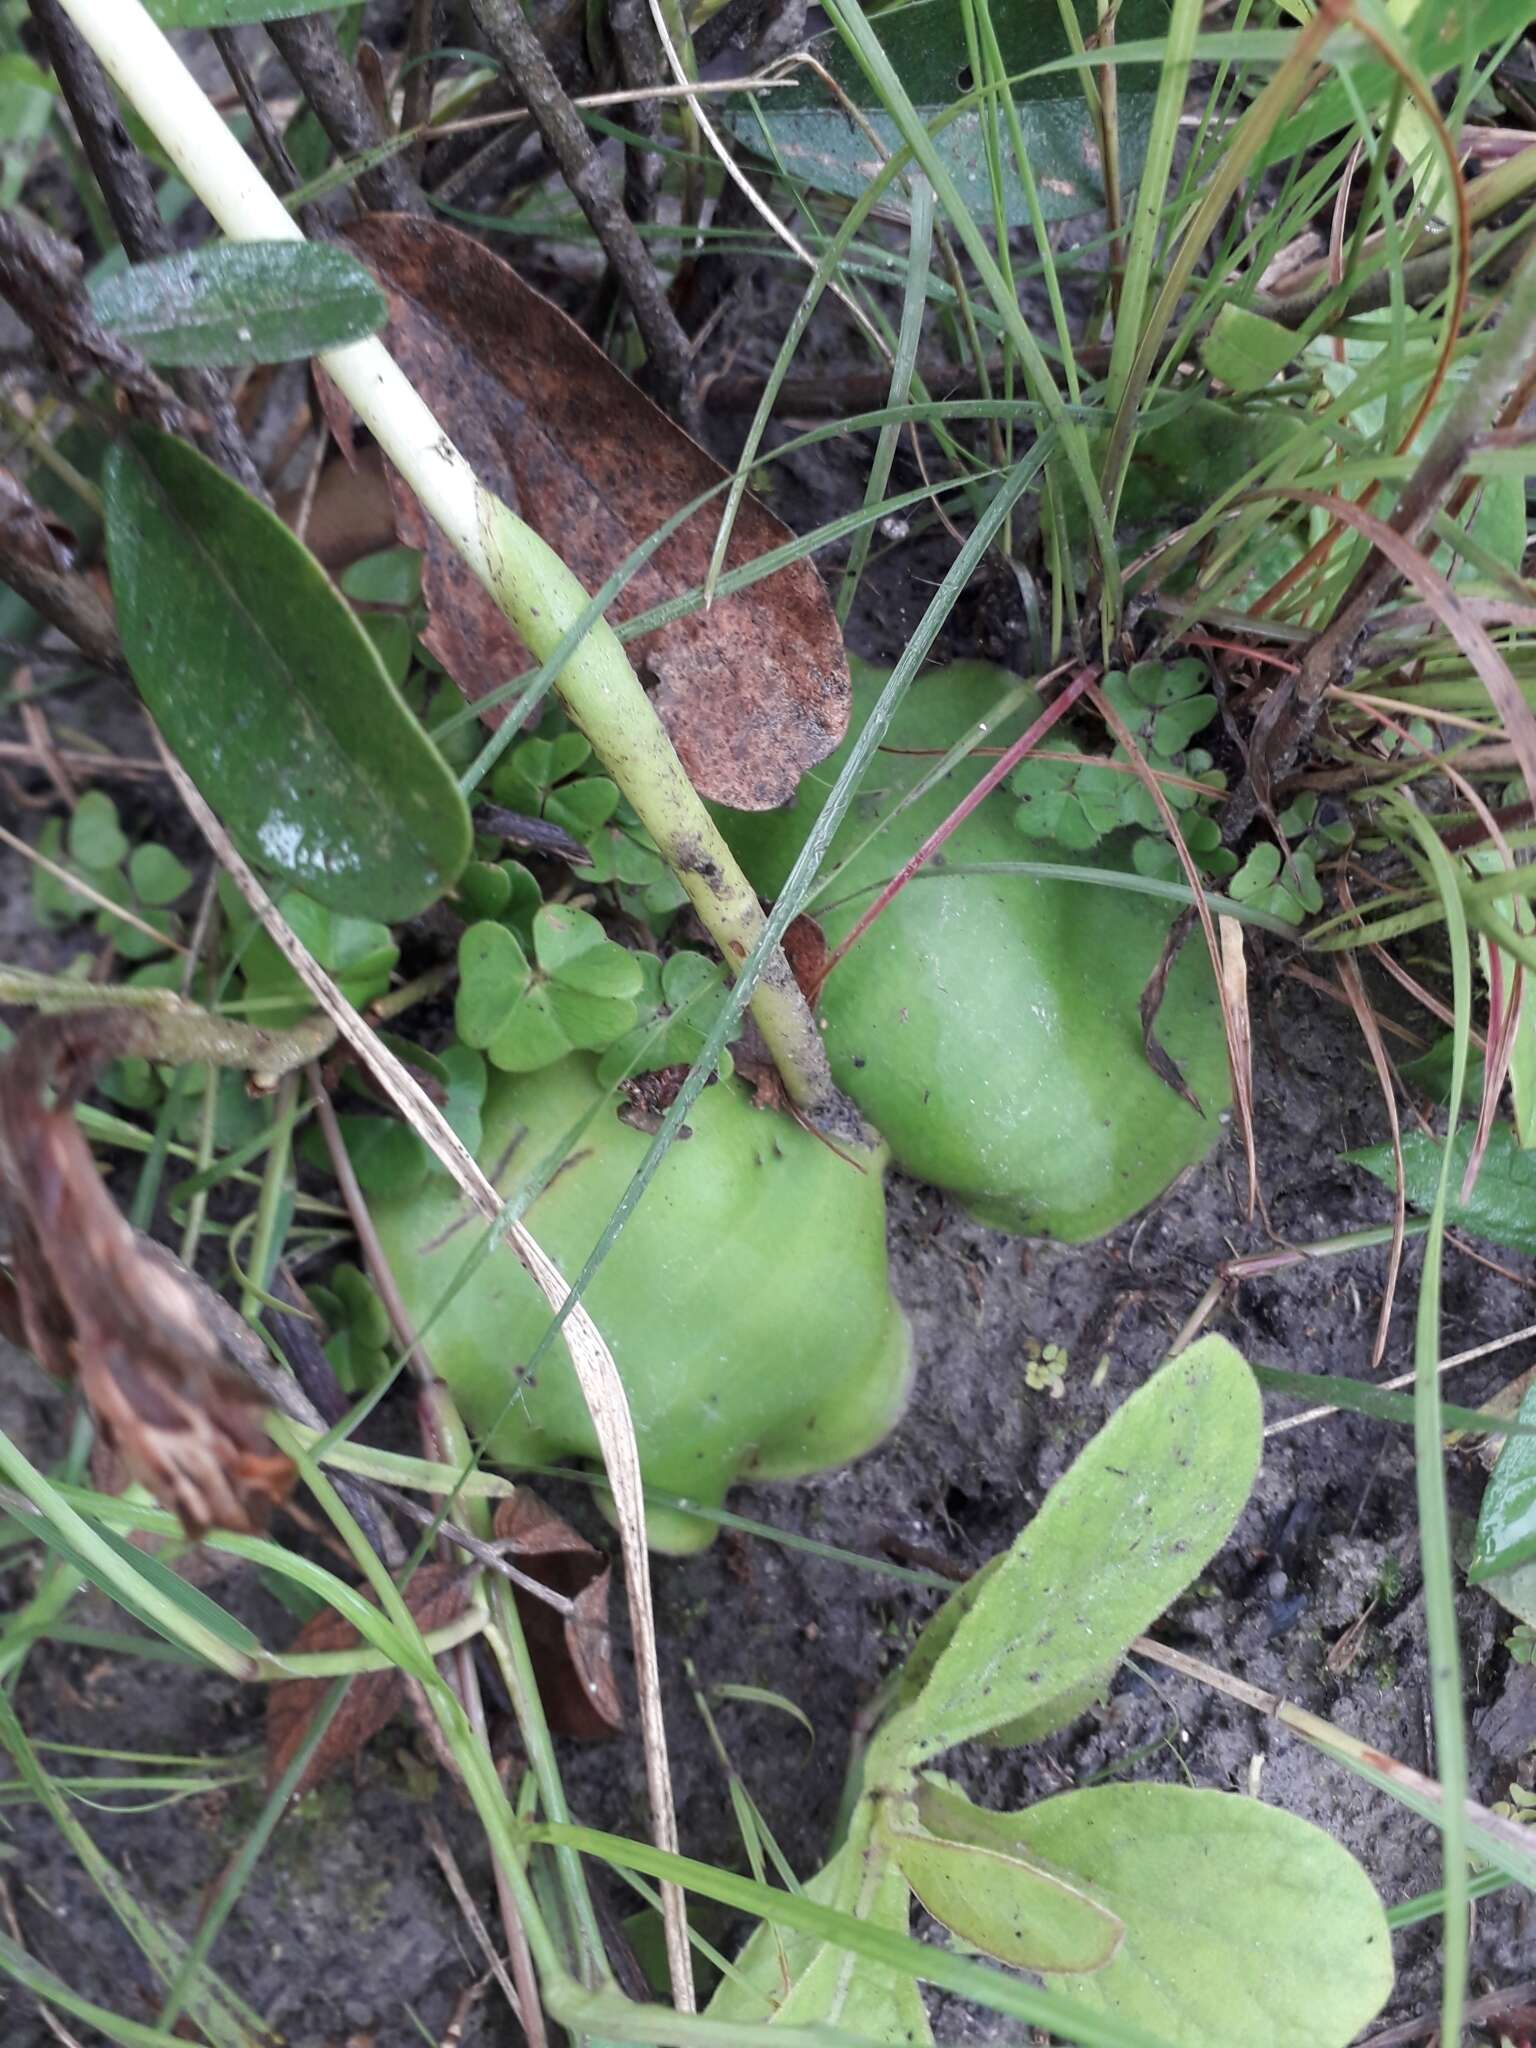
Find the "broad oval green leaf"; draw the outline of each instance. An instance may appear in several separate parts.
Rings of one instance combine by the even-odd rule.
[[[334,910],[392,921],[418,914],[449,888],[468,858],[472,836],[467,808],[451,773],[389,680],[365,631],[315,559],[277,518],[202,456],[168,435],[134,426],[111,449],[104,475],[108,560],[125,654],[141,693],[166,738],[246,856]]]
[[[1036,68],[1071,54],[1059,7],[1036,0],[991,0],[990,13],[1006,74],[1014,80],[1014,99],[1042,214],[1046,221],[1071,218],[1102,207],[1101,142],[1084,93],[1091,73],[1062,71],[1031,77]],[[765,127],[787,170],[817,188],[857,198],[903,138],[853,55],[835,31],[812,42],[811,49],[869,124],[880,145],[878,152],[818,78],[760,98],[755,108],[728,111],[727,123],[746,146],[762,148]],[[977,100],[939,127],[936,119],[973,91],[964,11],[951,0],[914,0],[876,16],[876,29],[887,55],[961,191],[990,228],[993,220],[987,104]],[[1140,177],[1157,85],[1156,67],[1122,66],[1118,80],[1118,142],[1122,185],[1128,188]],[[1027,226],[1032,218],[1011,145],[1006,114],[998,114],[1003,206],[1009,226]],[[1163,0],[1127,0],[1117,13],[1117,38],[1124,43],[1166,32],[1168,12]],[[1091,38],[1098,26],[1094,0],[1076,0],[1080,34]]]
[[[272,363],[302,358],[368,336],[384,324],[388,307],[373,277],[351,252],[336,244],[302,240],[216,244],[129,266],[99,280],[91,289],[92,307],[100,324],[151,362],[167,366]]]
[[[1196,1576],[1227,1537],[1251,1489],[1261,1452],[1261,1403],[1254,1377],[1238,1352],[1222,1338],[1204,1338],[1159,1369],[1106,1423],[1059,1481],[961,1616],[921,1692],[884,1729],[871,1750],[869,1783],[878,1786],[880,1768],[901,1770],[1075,1694],[1133,1641]]]
[[[1522,1149],[1511,1127],[1501,1121],[1493,1126],[1474,1190],[1466,1203],[1454,1198],[1446,1205],[1445,1224],[1526,1254],[1536,1253],[1536,1153]],[[1410,1206],[1427,1213],[1436,1199],[1443,1145],[1438,1138],[1422,1132],[1405,1133],[1402,1142],[1404,1192]],[[1389,1187],[1395,1184],[1396,1171],[1391,1148],[1384,1145],[1343,1153],[1344,1162],[1361,1167]],[[1460,1188],[1475,1133],[1471,1124],[1463,1124],[1454,1139],[1451,1185],[1454,1192]]]
[[[361,0],[145,0],[147,10],[159,27],[213,29],[296,17],[314,13],[358,6]]]
[[[1044,1973],[1081,1973],[1102,1970],[1118,1952],[1127,1930],[1116,1914],[1022,1852],[1014,1816],[977,1807],[947,1781],[927,1775],[917,1789],[916,1826],[890,1825],[883,1831],[894,1858],[915,1895],[932,1916],[973,1947],[1005,1964]]]
[[[1120,1784],[1067,1793],[1009,1817],[1021,1848],[1066,1876],[1124,1921],[1127,1936],[1116,1958],[1096,1973],[1053,1980],[1093,2010],[1138,2023],[1176,2048],[1345,2048],[1385,2003],[1394,1982],[1390,1935],[1382,1905],[1359,1863],[1322,1831],[1297,1817],[1248,1797],[1178,1786]]]
[[[1470,1578],[1475,1584],[1500,1573],[1511,1573],[1536,1559],[1536,1435],[1510,1434],[1506,1439],[1484,1493],[1478,1520]],[[1517,1418],[1524,1425],[1536,1425],[1536,1385],[1525,1391]]]

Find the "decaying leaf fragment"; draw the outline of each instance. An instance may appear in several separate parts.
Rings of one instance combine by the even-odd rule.
[[[518,1568],[571,1603],[564,1615],[519,1587],[514,1596],[538,1673],[540,1694],[550,1726],[557,1733],[591,1739],[610,1736],[622,1726],[623,1711],[613,1667],[609,1615],[610,1563],[529,1489],[522,1487],[497,1506],[494,1533]]]
[[[354,1675],[337,1712],[295,1787],[295,1796],[313,1787],[358,1752],[400,1712],[409,1696],[405,1674],[393,1667]],[[277,1782],[304,1740],[313,1719],[332,1682],[329,1678],[294,1678],[270,1687],[266,1719],[266,1781],[269,1788]],[[426,1564],[417,1570],[402,1591],[407,1606],[424,1635],[448,1625],[466,1611],[470,1576],[450,1564]],[[359,1647],[359,1632],[337,1612],[327,1607],[307,1621],[290,1647],[291,1653],[337,1652]]]
[[[357,253],[373,267],[391,303],[387,345],[481,478],[554,546],[588,591],[594,591],[674,513],[726,480],[726,472],[631,383],[572,321],[472,238],[437,223],[399,215],[371,215],[346,231]],[[830,753],[846,731],[851,696],[847,660],[830,602],[812,563],[803,558],[758,583],[631,642],[631,652],[692,780],[706,797],[744,809],[767,809],[791,797],[803,772]],[[392,471],[400,539],[424,550],[423,591],[432,616],[426,643],[472,701],[534,664],[504,617]],[[704,581],[724,502],[722,494],[665,541],[609,608],[618,624]],[[736,516],[726,566],[733,569],[792,540],[790,530],[749,496]]]
[[[200,1303],[200,1285],[158,1247],[149,1250],[118,1211],[103,1183],[71,1109],[109,1060],[142,1047],[143,1014],[104,1011],[35,1018],[0,1065],[0,1249],[8,1242],[10,1315],[23,1342],[46,1369],[64,1380],[77,1380],[105,1440],[132,1479],[141,1483],[197,1537],[214,1527],[254,1533],[291,1488],[291,1462],[276,1451],[262,1424],[263,1398],[230,1361]]]

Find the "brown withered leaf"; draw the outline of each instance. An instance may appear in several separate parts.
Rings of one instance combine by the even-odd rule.
[[[307,1791],[356,1754],[400,1712],[408,1699],[404,1675],[394,1668],[354,1675],[337,1711],[297,1784],[294,1795]],[[333,1683],[329,1678],[299,1678],[279,1682],[269,1689],[266,1722],[266,1782],[269,1790],[276,1783],[303,1742],[319,1706]],[[404,1589],[404,1600],[423,1634],[446,1626],[464,1612],[468,1603],[467,1577],[451,1564],[428,1564],[417,1569]],[[361,1640],[354,1626],[328,1607],[309,1619],[290,1646],[290,1653],[336,1652],[356,1648]]]
[[[793,919],[785,930],[783,944],[785,955],[798,986],[808,1002],[813,1006],[819,1001],[821,986],[828,969],[829,951],[823,929],[815,918],[802,911]]]
[[[568,318],[471,237],[440,224],[400,215],[372,215],[346,230],[355,250],[373,267],[390,300],[389,347],[482,479],[555,547],[586,588],[594,590],[673,513],[726,477],[720,466],[638,390]],[[846,658],[830,601],[811,562],[805,560],[629,644],[691,779],[707,797],[747,810],[786,802],[805,770],[831,753],[846,731],[851,693]],[[534,664],[501,614],[393,474],[400,539],[425,550],[424,591],[432,618],[426,642],[471,701]],[[663,544],[609,611],[617,624],[703,581],[724,503],[717,498]],[[746,497],[735,521],[726,565],[734,569],[793,537],[757,500]]]
[[[610,1563],[532,1492],[522,1487],[497,1506],[493,1532],[522,1572],[572,1601],[573,1612],[563,1615],[519,1587],[515,1597],[539,1680],[539,1690],[551,1728],[558,1734],[590,1739],[612,1736],[623,1724],[623,1711],[613,1667],[609,1612]]]
[[[61,1379],[76,1379],[107,1444],[131,1478],[146,1486],[196,1537],[215,1527],[254,1533],[291,1487],[294,1467],[273,1446],[262,1424],[263,1398],[229,1360],[201,1303],[201,1285],[161,1248],[148,1249],[114,1206],[71,1110],[106,1063],[129,1050],[141,1050],[146,1013],[95,1011],[32,1019],[0,1066],[0,1243],[8,1242],[10,1311],[38,1362]]]

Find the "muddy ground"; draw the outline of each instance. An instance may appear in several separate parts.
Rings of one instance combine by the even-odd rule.
[[[1138,1222],[1087,1249],[1026,1243],[980,1228],[929,1190],[892,1184],[893,1283],[912,1320],[919,1368],[909,1413],[885,1446],[847,1472],[792,1487],[738,1490],[738,1511],[867,1555],[967,1573],[1008,1542],[1091,1432],[1151,1370],[1225,1258],[1272,1244],[1261,1223],[1243,1222],[1241,1152],[1228,1132],[1211,1158]],[[1410,1439],[1404,1431],[1340,1415],[1270,1441],[1259,1485],[1232,1542],[1160,1629],[1164,1640],[1338,1722],[1412,1765],[1433,1772]],[[484,1910],[493,1910],[487,1860],[473,1820],[403,1721],[285,1822],[213,1952],[223,1976],[293,2048],[399,2048],[440,2037],[480,1962],[423,1834],[429,1809],[449,1832]],[[689,1562],[658,1560],[654,1575],[684,1852],[741,1868],[727,1791],[684,1679],[770,1688],[794,1701],[816,1733],[768,1709],[726,1706],[720,1724],[746,1782],[797,1871],[814,1870],[829,1840],[856,1718],[937,1601],[911,1584],[734,1535]],[[1007,1807],[1108,1772],[1251,1792],[1321,1824],[1359,1856],[1390,1904],[1439,1882],[1434,1831],[1249,1711],[1164,1672],[1125,1669],[1104,1708],[1028,1753],[977,1752],[965,1762],[976,1795]],[[1258,1143],[1269,1223],[1276,1239],[1301,1244],[1388,1218],[1386,1193],[1336,1155],[1383,1135],[1376,1085],[1351,1015],[1286,974],[1287,949],[1260,937],[1253,964]],[[219,1678],[46,1645],[29,1659],[15,1702],[33,1739],[231,1758],[260,1746],[262,1695]],[[21,1804],[4,1810],[0,1862],[29,1949],[84,1994],[151,2021],[158,2003],[145,1965],[46,1818]],[[1368,1369],[1385,1255],[1375,1252],[1305,1264],[1243,1285],[1210,1320],[1257,1362],[1359,1376]],[[187,1934],[255,1813],[252,1790],[128,1816],[80,1809],[98,1842],[156,1913]],[[1536,1673],[1514,1666],[1502,1642],[1511,1623],[1484,1594],[1464,1592],[1460,1609],[1475,1794],[1499,1799],[1536,1734]],[[876,562],[850,635],[870,659],[899,653],[950,556],[928,542]],[[1503,1277],[1453,1249],[1446,1271],[1444,1350],[1457,1353],[1536,1320],[1530,1279]],[[645,1831],[639,1745],[628,1739],[563,1753],[576,1816],[612,1830]],[[774,509],[804,528],[862,496],[867,448],[833,443],[777,471]],[[63,1449],[67,1403],[27,1360],[0,1356],[0,1421],[40,1463]],[[736,373],[766,366],[785,322],[782,286],[747,276],[721,331],[719,363]],[[1522,1976],[1532,1951],[1523,1895],[1511,1891],[1476,1908],[1474,1990]],[[940,651],[1019,659],[1018,599],[985,584],[957,612]],[[58,960],[58,940],[34,931],[23,864],[0,853],[0,957],[42,966]],[[1395,2019],[1423,2010],[1437,1990],[1438,1927],[1432,1922],[1398,1937]],[[275,1643],[295,1626],[262,1585],[233,1567],[206,1587]],[[130,825],[195,849],[149,785],[114,786]],[[138,754],[126,702],[98,687],[71,716]],[[26,1998],[0,1989],[5,2048],[43,2048],[54,2040]],[[940,2041],[1020,2038],[1012,2025],[944,2003],[934,2014]],[[1458,1375],[1455,1398],[1476,1403],[1530,1362],[1524,1345]],[[463,2048],[518,2038],[493,1990],[468,2018]],[[1409,1366],[1415,1254],[1410,1246],[1386,1370]],[[1026,1384],[1030,1345],[1067,1352],[1061,1397]],[[1483,1470],[1468,1453],[1450,1463],[1453,1505],[1474,1513]],[[0,1577],[7,1607],[27,1596],[36,1561],[23,1560]],[[824,326],[803,367],[846,360],[846,342]],[[0,785],[0,810],[31,837],[43,812],[26,809]],[[711,416],[716,452],[729,459],[741,422]],[[606,1545],[590,1504],[572,1494],[561,1503]],[[86,1599],[71,1618],[108,1624],[106,1602]],[[1366,1612],[1350,1655],[1329,1655]]]

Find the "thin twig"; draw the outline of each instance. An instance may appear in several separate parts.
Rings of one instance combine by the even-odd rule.
[[[268,160],[276,186],[285,193],[295,190],[301,181],[285,142],[251,74],[240,47],[238,35],[233,29],[217,28],[212,31],[212,39]]]
[[[56,0],[30,0],[32,15],[50,59],[85,153],[126,254],[134,262],[146,262],[169,253],[174,245],[159,211],[147,164],[123,124],[102,66]],[[266,494],[224,381],[216,370],[193,366],[178,372],[175,381],[186,400],[208,422],[201,439],[209,455],[248,489],[264,499]]]
[[[9,471],[0,468],[0,581],[15,591],[49,623],[67,636],[93,664],[113,674],[123,675],[125,668],[111,604],[92,580],[72,566],[70,554],[57,539],[44,512]]]
[[[631,304],[661,392],[669,404],[678,404],[685,394],[691,368],[691,349],[653,262],[621,202],[608,169],[516,0],[470,0],[473,15],[493,53],[509,72],[532,115],[567,184],[599,240]]]
[[[1536,1979],[1527,1981],[1485,1994],[1464,2004],[1461,2017],[1462,2027],[1470,2027],[1536,2003]],[[1395,2025],[1382,2032],[1363,2037],[1361,2048],[1407,2048],[1407,2044],[1430,2040],[1441,2031],[1441,2015],[1437,2010],[1433,2015],[1419,2018]]]
[[[441,39],[437,32],[439,0],[413,0],[401,70],[403,77],[400,122],[402,132],[420,130],[409,154],[416,176],[420,176],[425,146],[425,127],[430,119],[432,104],[432,68],[427,55]]]
[[[348,61],[329,16],[313,14],[266,24],[268,34],[333,145],[344,156],[360,156],[379,149],[389,138],[383,133],[354,66]],[[374,210],[428,215],[429,207],[401,154],[390,155],[358,173],[357,187],[365,203]]]

